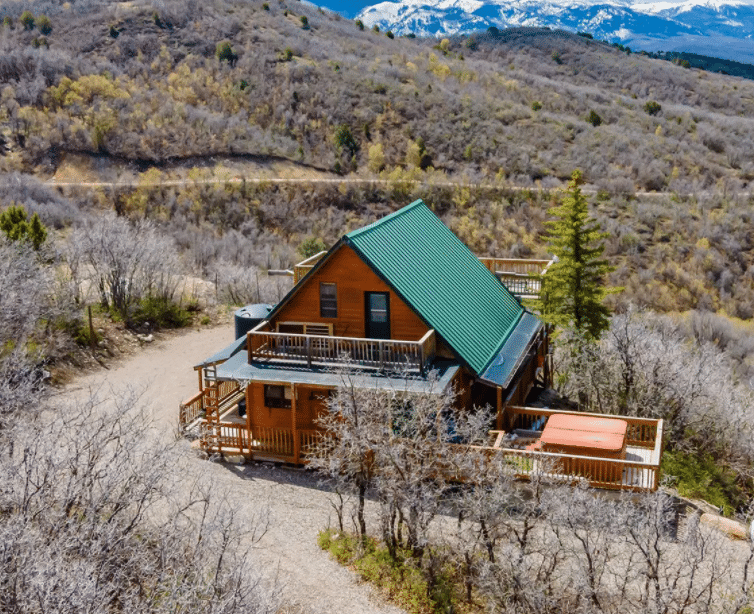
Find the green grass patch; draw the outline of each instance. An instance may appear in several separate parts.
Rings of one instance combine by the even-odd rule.
[[[468,611],[467,604],[461,604],[462,589],[457,579],[450,570],[442,571],[430,590],[424,571],[411,559],[409,552],[401,552],[395,561],[385,547],[372,538],[367,538],[363,544],[357,537],[330,529],[319,533],[318,544],[323,550],[327,550],[340,564],[349,566],[357,572],[362,579],[376,586],[393,602],[409,612],[417,614],[433,614]]]
[[[737,480],[737,474],[731,469],[725,465],[717,462],[710,454],[693,454],[677,451],[666,451],[663,455],[661,469],[663,474],[675,477],[675,486],[681,496],[691,498],[704,500],[713,505],[723,509],[725,515],[730,516],[748,501],[748,496]]]
[[[184,308],[180,305],[164,298],[154,297],[146,297],[139,302],[128,322],[130,327],[137,327],[148,322],[159,328],[179,328],[184,327],[190,324],[192,319],[191,314]]]

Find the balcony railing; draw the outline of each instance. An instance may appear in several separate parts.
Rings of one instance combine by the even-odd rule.
[[[633,491],[654,491],[658,488],[660,473],[659,463],[619,459],[611,459],[560,453],[499,448],[476,448],[491,460],[501,456],[508,474],[521,479],[530,479],[536,476],[552,482],[571,483],[585,480],[592,488]]]
[[[399,371],[404,370],[425,373],[435,354],[435,330],[428,331],[422,339],[416,341],[358,338],[282,333],[263,330],[267,324],[266,320],[247,334],[248,362],[273,360],[300,364],[324,366],[351,366]]]
[[[294,279],[293,282],[295,286],[316,264],[327,252],[326,251],[322,251],[294,265],[293,274]]]
[[[626,437],[626,445],[654,449],[661,443],[663,420],[617,415],[610,415],[593,413],[577,412],[577,415],[598,418],[616,418],[627,422],[628,426]],[[530,407],[511,406],[505,409],[504,422],[507,430],[520,429],[534,431],[541,431],[547,418],[552,415],[557,414],[574,415],[573,411],[558,410]]]
[[[511,293],[520,298],[535,298],[539,296],[541,289],[541,276],[544,275],[553,262],[552,260],[530,259],[513,259],[491,258],[478,258],[508,289]]]
[[[477,453],[489,462],[503,461],[502,469],[511,476],[520,479],[530,479],[536,476],[555,483],[571,483],[583,480],[588,482],[591,487],[614,490],[641,491],[653,491],[657,489],[660,475],[659,450],[662,434],[662,421],[658,422],[652,454],[648,448],[649,431],[643,428],[645,424],[629,424],[640,427],[629,437],[639,437],[643,445],[627,447],[627,459],[613,459],[571,454],[502,448],[496,446],[457,446],[464,454]],[[311,446],[316,445],[322,435],[319,431],[276,427],[254,427],[249,430],[246,424],[232,423],[205,423],[201,424],[200,439],[202,448],[209,453],[243,454],[258,459],[272,459],[284,462],[305,463]],[[647,449],[646,459],[633,453],[642,448]]]
[[[534,296],[539,294],[540,282],[532,277],[543,275],[554,261],[539,259],[520,259],[502,258],[480,257],[480,261],[507,286],[512,293],[520,296],[529,295]],[[294,285],[298,283],[322,258],[328,252],[322,251],[294,265],[293,270]],[[285,272],[290,275],[290,270]]]

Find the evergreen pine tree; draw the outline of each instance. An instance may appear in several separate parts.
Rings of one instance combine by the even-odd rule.
[[[47,230],[35,212],[32,216],[31,219],[27,221],[28,214],[23,206],[18,206],[12,205],[0,214],[0,229],[10,241],[26,241],[30,242],[35,250],[38,250],[45,241],[47,237]]]
[[[545,320],[562,328],[571,327],[586,339],[596,340],[609,326],[609,312],[603,301],[607,294],[616,290],[605,287],[605,278],[614,268],[601,258],[604,248],[603,240],[607,234],[601,232],[597,223],[588,215],[588,203],[580,188],[583,182],[581,172],[577,169],[573,174],[562,203],[550,211],[555,219],[546,223],[550,249],[557,259],[543,277],[539,307]]]

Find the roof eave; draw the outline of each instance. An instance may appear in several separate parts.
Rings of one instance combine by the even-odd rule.
[[[489,385],[502,387],[504,389],[509,387],[519,372],[525,359],[528,355],[544,325],[540,319],[529,311],[524,311],[512,332],[506,338],[486,366],[478,376],[479,380]],[[524,318],[526,313],[536,319],[536,326],[531,333],[529,338],[523,349],[519,354],[513,367],[502,382],[487,378],[485,375],[492,366],[498,356],[505,350],[505,346],[511,341],[513,334]]]

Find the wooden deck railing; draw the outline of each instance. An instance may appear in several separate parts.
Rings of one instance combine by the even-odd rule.
[[[232,451],[238,453],[243,453],[249,449],[248,431],[245,424],[227,423],[216,423],[202,422],[200,430],[200,442],[203,449],[208,452],[213,453],[220,453],[224,451]]]
[[[344,365],[382,369],[418,371],[424,373],[435,354],[435,337],[434,330],[429,330],[422,339],[415,341],[357,338],[281,333],[263,330],[262,324],[247,334],[247,344],[250,362],[273,359],[305,364],[310,367],[314,364],[331,366]]]
[[[305,459],[311,449],[319,443],[321,435],[321,432],[317,430],[298,430],[300,442],[300,453],[302,458]]]
[[[510,431],[514,429],[535,430],[542,430],[547,417],[554,414],[573,414],[601,418],[616,418],[626,421],[628,425],[626,440],[626,445],[647,448],[655,448],[658,442],[662,440],[663,420],[641,418],[628,416],[588,413],[528,407],[511,406],[506,408],[504,418],[505,430]]]
[[[188,400],[180,404],[179,409],[179,427],[184,430],[204,414],[204,410],[206,406],[206,399],[209,393],[210,385],[199,392]],[[229,400],[238,395],[240,391],[239,383],[231,380],[221,380],[216,383],[218,400],[217,402],[220,413]]]
[[[541,289],[541,276],[544,275],[553,261],[549,260],[486,258],[478,258],[508,289],[514,295],[519,297],[534,297],[539,296]]]
[[[663,441],[663,420],[617,415],[610,415],[578,412],[579,415],[601,418],[615,418],[627,421],[626,445],[630,454],[632,446],[639,457],[649,458],[650,462],[641,462],[619,459],[611,459],[565,454],[506,449],[502,448],[500,452],[507,458],[521,458],[540,459],[554,466],[553,474],[588,479],[594,487],[628,490],[656,490],[659,484],[660,468]],[[516,429],[531,431],[541,431],[548,417],[554,414],[571,414],[575,412],[538,408],[512,406],[505,409],[504,420],[505,429],[510,432]]]
[[[294,463],[304,462],[312,446],[316,445],[321,435],[319,431],[302,429],[296,432],[299,442],[298,457],[294,446],[295,440],[293,430],[289,428],[265,427],[253,427],[250,435],[247,426],[241,423],[222,423],[214,424],[204,422],[200,434],[201,447],[208,453],[226,453],[243,454]]]
[[[525,274],[511,273],[500,273],[496,275],[499,279],[511,293],[518,297],[538,297],[541,291],[541,279],[536,278]]]
[[[538,476],[555,481],[572,482],[582,480],[588,481],[591,487],[611,490],[650,491],[656,490],[659,484],[659,464],[616,459],[609,459],[575,455],[524,450],[484,448],[484,453],[490,457],[500,453],[504,462],[503,468],[508,469],[508,473],[518,478],[527,479]]]
[[[185,429],[189,425],[199,418],[203,414],[204,408],[203,400],[204,396],[204,391],[200,391],[188,400],[180,404],[179,409],[179,425],[181,429]]]
[[[316,264],[327,252],[326,251],[322,251],[294,265],[293,274],[294,279],[293,282],[295,286]]]
[[[659,463],[639,462],[621,459],[610,459],[567,454],[491,447],[463,446],[469,453],[478,452],[489,462],[495,459],[503,459],[503,472],[520,479],[531,479],[537,475],[554,482],[572,482],[586,479],[592,487],[612,490],[655,491],[659,483]],[[250,436],[246,425],[234,423],[203,423],[200,435],[202,448],[209,453],[227,453],[243,454],[294,463],[305,462],[310,447],[316,444],[322,435],[316,430],[297,430],[299,449],[295,449],[294,431],[290,428],[264,427],[254,427]]]
[[[508,273],[527,276],[543,274],[552,262],[551,260],[535,259],[508,259],[500,258],[480,257],[479,259],[493,274],[498,273]]]
[[[294,457],[294,440],[292,428],[260,427],[254,427],[252,430],[251,449],[252,453],[258,453],[264,456],[279,457],[283,460],[292,460]]]

